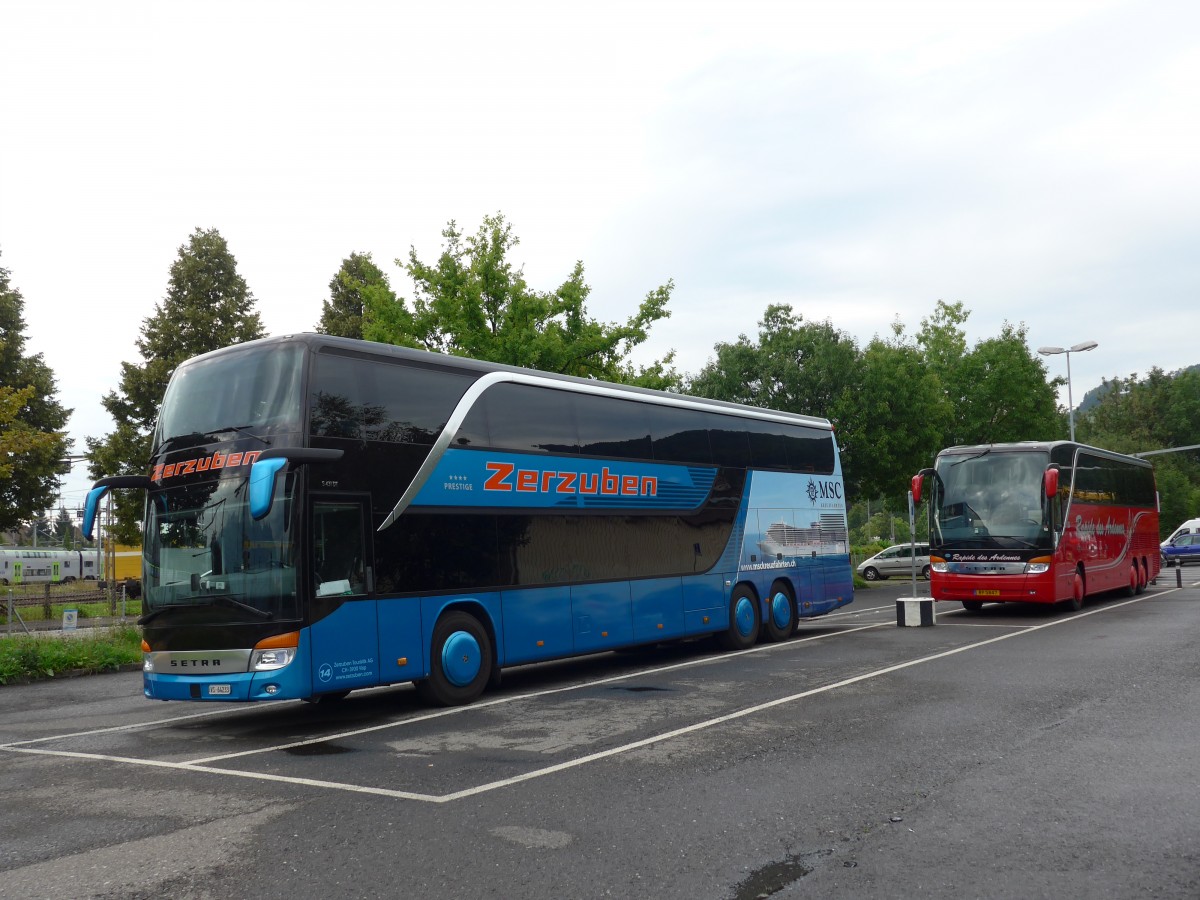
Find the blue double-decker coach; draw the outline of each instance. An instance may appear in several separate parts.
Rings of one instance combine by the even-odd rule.
[[[356,688],[410,681],[433,703],[455,704],[473,701],[506,666],[711,634],[731,649],[789,637],[800,620],[826,613],[853,600],[843,485],[836,441],[827,420],[327,336],[296,335],[244,343],[197,357],[177,367],[163,399],[148,474],[102,478],[89,494],[84,524],[89,534],[100,497],[112,488],[145,490],[143,583],[144,691],[149,698],[205,701],[337,698]]]

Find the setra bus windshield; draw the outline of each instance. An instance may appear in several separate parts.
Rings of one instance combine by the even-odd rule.
[[[170,380],[161,409],[156,432],[156,447],[188,437],[202,437],[225,432],[238,432],[258,436],[268,443],[266,437],[274,433],[300,431],[303,406],[301,399],[302,375],[305,352],[302,344],[283,343],[269,348],[251,346],[207,355],[180,365]]]
[[[204,622],[249,623],[297,619],[300,615],[297,587],[297,505],[293,501],[295,477],[278,478],[270,514],[256,522],[249,513],[247,477],[223,477],[150,493],[144,537],[145,577],[143,604],[146,617],[167,611],[206,610],[200,617]]]
[[[997,452],[984,448],[961,454],[944,454],[937,459],[932,488],[931,546],[988,549],[1049,548],[1053,546],[1049,503],[1043,501],[1042,479],[1049,460],[1048,453],[1039,451]]]

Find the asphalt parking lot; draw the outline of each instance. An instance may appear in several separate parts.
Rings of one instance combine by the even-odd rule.
[[[436,710],[421,706],[409,686],[360,691],[332,708],[296,703],[256,707],[151,703],[141,698],[138,672],[0,689],[0,784],[9,808],[0,827],[0,894],[16,897],[246,896],[280,889],[345,896],[628,896],[731,897],[786,896],[1200,896],[1200,679],[1200,587],[1168,572],[1145,595],[1099,599],[1078,612],[992,605],[973,615],[947,603],[932,628],[896,628],[895,599],[911,595],[912,584],[893,580],[860,592],[854,605],[803,625],[793,640],[725,654],[706,641],[507,671],[502,688],[467,708]]]

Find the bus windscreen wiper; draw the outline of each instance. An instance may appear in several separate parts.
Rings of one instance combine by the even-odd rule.
[[[964,457],[956,460],[950,464],[952,468],[968,461],[975,460],[992,452],[990,447],[980,452],[980,453]]]
[[[238,600],[227,594],[213,594],[198,598],[193,602],[168,604],[152,611],[139,618],[137,624],[142,625],[146,624],[154,618],[168,610],[175,610],[189,608],[211,607],[221,603],[249,613],[258,618],[266,620],[274,618],[274,613],[262,610]]]
[[[248,426],[227,426],[215,429],[209,434],[218,434],[230,431],[235,431],[259,441],[265,445],[270,446],[272,442],[268,439],[256,434],[249,430]]]
[[[187,434],[177,435],[164,439],[159,448],[159,452],[167,452],[171,450],[183,449],[183,447],[201,446],[206,442],[207,438],[205,434],[198,432],[192,432]],[[184,441],[191,441],[184,445]]]
[[[242,602],[227,594],[214,594],[204,598],[206,602],[195,605],[214,605],[218,602],[222,602],[233,607],[252,614],[257,617],[265,620],[274,618],[274,614]]]

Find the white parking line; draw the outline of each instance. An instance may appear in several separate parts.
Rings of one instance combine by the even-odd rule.
[[[561,687],[481,701],[470,705],[439,710],[341,734],[322,737],[295,743],[188,761],[178,765],[194,765],[239,756],[292,748],[443,717],[468,713],[474,710],[521,700],[561,693],[699,665],[718,664],[741,655],[768,652],[788,646],[881,626],[873,624],[853,627],[775,644],[763,644],[744,650],[647,669],[643,669],[598,680],[580,682]],[[14,749],[31,745],[75,738],[164,727],[199,718],[260,712],[267,707],[257,704],[231,706],[171,717],[83,731],[65,733],[0,744],[0,750]],[[395,684],[356,690],[356,695],[394,688]]]
[[[350,792],[380,795],[394,798],[436,803],[445,802],[446,798],[437,796],[358,785],[255,772],[241,771],[156,760],[125,757],[110,755],[13,746],[7,745],[0,748],[14,753],[129,764],[140,766],[241,777],[259,781],[277,782],[339,790]]]
[[[192,760],[186,765],[203,766],[213,762],[312,745],[407,725],[432,719],[514,702],[544,697],[692,667],[714,664],[722,664],[741,655],[772,651],[776,649],[868,629],[881,627],[877,623],[775,644],[764,644],[745,650],[683,662],[565,686],[518,694],[475,703],[469,706],[446,709],[383,724],[286,744]]]
[[[398,721],[300,742],[183,762],[172,762],[79,752],[49,750],[13,744],[0,745],[0,750],[18,753],[85,759],[223,775],[441,804],[478,795],[571,769],[684,735],[698,732],[784,705],[1003,641],[1166,595],[1176,590],[1170,589],[1030,626],[963,646],[884,667],[833,683],[772,700],[646,738],[504,779],[442,795],[433,795],[353,784],[222,768],[208,765],[219,760],[281,750],[344,738],[515,701],[531,699],[697,665],[720,662],[740,655],[789,647],[801,643],[878,627],[884,624],[868,625],[782,643],[759,646],[746,651],[650,669],[580,684],[517,695]]]
[[[142,729],[231,713],[249,711],[250,707],[244,708],[222,708],[141,723],[132,723],[84,731],[60,734],[37,738],[0,744],[0,750],[20,747],[26,745],[80,737]]]
[[[1152,598],[1145,596],[1040,624],[967,645],[879,669],[830,684],[766,702],[625,745],[526,773],[442,796],[438,802],[446,802],[476,795],[569,769],[683,735],[697,732],[783,705],[961,653],[1135,603]]]

